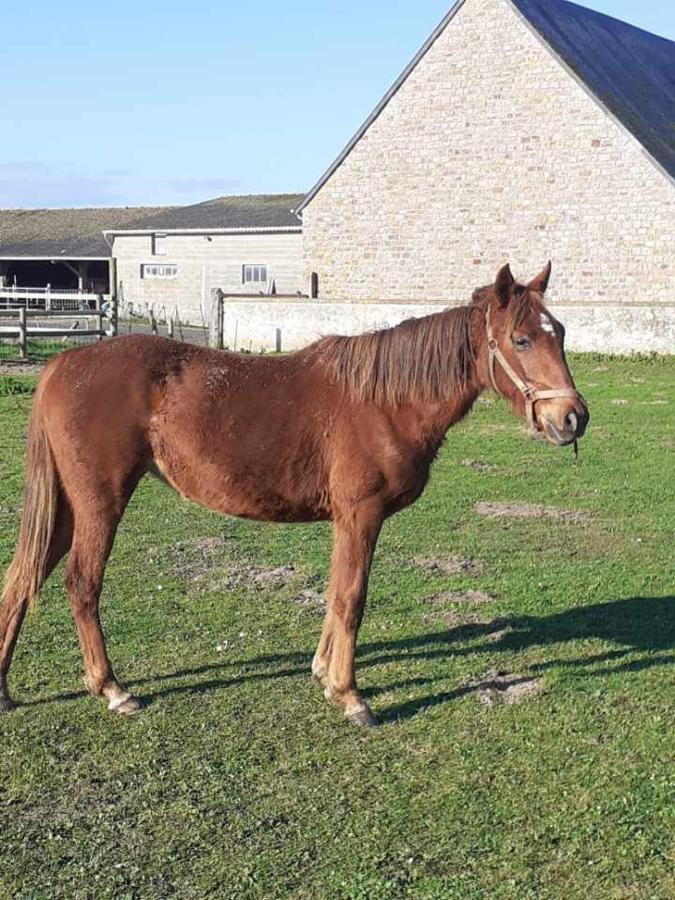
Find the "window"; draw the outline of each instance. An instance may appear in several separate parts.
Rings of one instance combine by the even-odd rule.
[[[248,264],[243,266],[242,278],[243,284],[257,284],[267,282],[267,267],[264,265],[258,265]]]
[[[166,255],[166,233],[156,233],[152,235],[152,251],[153,255]]]
[[[169,264],[141,264],[141,276],[143,279],[164,278],[176,278],[178,269],[177,265]]]

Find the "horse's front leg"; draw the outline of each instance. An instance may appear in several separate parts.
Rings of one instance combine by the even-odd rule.
[[[334,540],[326,620],[312,668],[313,674],[324,683],[326,697],[342,706],[348,719],[358,724],[371,725],[377,724],[370,710],[358,693],[355,676],[355,655],[356,641],[364,610],[368,580],[373,554],[383,519],[380,506],[370,503],[355,506],[342,512],[334,520]]]

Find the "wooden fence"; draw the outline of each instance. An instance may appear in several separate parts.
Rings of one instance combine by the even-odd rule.
[[[14,340],[18,343],[20,357],[26,360],[28,338],[95,337],[99,340],[116,333],[116,319],[107,319],[99,304],[95,311],[79,313],[53,310],[34,310],[24,308],[0,311],[0,338]],[[32,324],[31,319],[47,320],[50,324]],[[81,320],[87,321],[84,328],[78,327]],[[62,324],[66,319],[70,322],[69,328]],[[87,327],[92,319],[96,327]]]

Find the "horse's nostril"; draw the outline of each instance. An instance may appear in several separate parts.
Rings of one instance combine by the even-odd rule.
[[[565,424],[567,429],[574,434],[578,433],[577,432],[578,426],[578,418],[576,412],[571,412],[566,415],[565,420]]]

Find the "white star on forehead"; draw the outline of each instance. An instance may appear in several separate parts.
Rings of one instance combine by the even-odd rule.
[[[540,313],[540,320],[541,326],[543,330],[550,334],[555,334],[555,330],[551,321],[549,317],[545,313]]]

